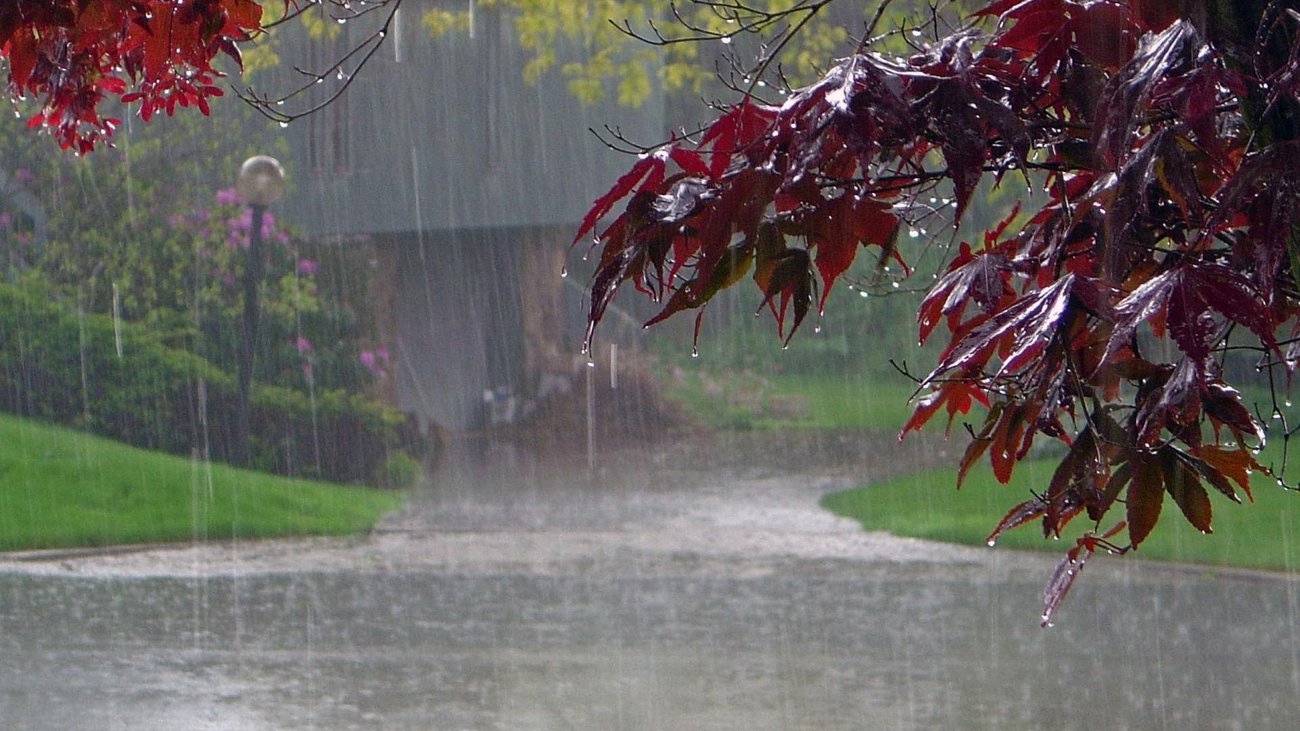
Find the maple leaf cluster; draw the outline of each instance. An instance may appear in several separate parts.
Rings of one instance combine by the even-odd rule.
[[[776,104],[744,95],[693,138],[675,139],[644,154],[589,211],[574,242],[592,234],[600,259],[591,283],[588,340],[619,286],[628,283],[664,305],[651,322],[705,306],[717,292],[751,275],[782,336],[789,338],[865,247],[881,262],[898,258],[897,237],[923,196],[952,194],[956,221],[985,176],[1022,175],[1032,183],[1034,210],[1018,210],[976,242],[961,243],[918,309],[921,339],[945,329],[949,342],[927,377],[904,434],[944,412],[950,421],[982,403],[988,411],[959,464],[958,481],[984,456],[1004,483],[1038,438],[1060,440],[1066,453],[1043,491],[1012,509],[989,537],[1035,519],[1051,537],[1080,515],[1092,525],[1068,553],[1046,590],[1044,620],[1048,621],[1086,559],[1100,548],[1119,553],[1141,545],[1169,500],[1196,529],[1211,531],[1211,492],[1239,502],[1259,466],[1252,453],[1266,434],[1224,376],[1223,355],[1233,333],[1245,333],[1266,358],[1295,369],[1300,240],[1300,15],[1276,2],[1180,4],[1113,0],[998,0],[977,11],[977,22],[897,57],[864,46]]]
[[[160,111],[170,115],[179,107],[194,107],[207,115],[209,98],[223,95],[215,83],[223,74],[212,66],[217,55],[226,54],[238,64],[241,58],[237,43],[259,32],[263,9],[256,0],[10,0],[0,5],[0,56],[8,62],[8,91],[13,98],[33,97],[40,107],[29,119],[29,126],[45,128],[62,146],[84,154],[108,139],[121,120],[101,113],[105,99],[138,104],[138,112],[145,121]]]

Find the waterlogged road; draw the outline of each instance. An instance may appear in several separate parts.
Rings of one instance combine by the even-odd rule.
[[[427,490],[368,539],[206,545],[111,556],[0,560],[0,727],[30,729],[781,729],[1292,729],[1300,727],[1300,584],[1293,578],[1153,566],[1127,560],[1094,560],[1052,630],[1038,629],[1038,594],[1053,559],[1001,550],[964,549],[869,534],[816,508],[819,494],[941,458],[942,443],[918,441],[899,449],[849,436],[793,445],[757,437],[732,437],[722,442],[698,439],[618,453],[588,475],[585,455],[457,444]]]

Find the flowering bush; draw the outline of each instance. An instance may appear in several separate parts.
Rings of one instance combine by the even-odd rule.
[[[388,354],[384,348],[363,350],[360,345],[362,329],[360,320],[342,294],[322,284],[318,261],[303,254],[302,245],[267,211],[261,231],[267,276],[262,293],[262,316],[255,360],[255,381],[301,390],[325,388],[361,388],[381,375]],[[243,302],[241,277],[248,257],[252,223],[251,209],[242,205],[233,189],[217,190],[212,205],[169,221],[172,231],[193,242],[192,270],[186,278],[194,285],[183,297],[194,328],[195,351],[229,372],[234,372],[239,343]]]

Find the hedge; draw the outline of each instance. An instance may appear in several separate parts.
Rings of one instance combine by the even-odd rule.
[[[223,461],[232,453],[237,396],[235,378],[193,353],[166,345],[161,335],[146,328],[100,315],[85,315],[36,287],[0,285],[0,410],[75,427],[141,447],[185,455],[197,455]],[[284,388],[254,385],[251,404],[249,436],[256,468],[287,475],[319,477],[340,482],[370,482],[391,450],[420,451],[420,440],[411,421],[395,410],[342,390],[310,394]]]

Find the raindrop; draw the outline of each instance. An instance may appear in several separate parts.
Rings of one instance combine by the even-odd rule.
[[[290,125],[288,121],[281,121],[279,124],[280,128],[286,128]]]
[[[1288,400],[1284,401],[1284,406],[1287,408],[1291,408],[1293,405],[1292,401],[1288,399]]]
[[[335,19],[337,20],[336,21],[339,25],[343,25],[347,22],[347,18],[345,17],[339,17]]]
[[[721,43],[725,45],[730,45],[732,41],[731,37],[727,36],[724,36],[724,37],[720,39]]]
[[[891,287],[895,289],[901,288],[900,287],[900,283],[897,281],[895,281],[891,283]]]
[[[916,229],[909,229],[908,235],[912,238],[916,238],[920,236],[920,232]]]
[[[991,538],[986,541],[986,545],[991,548],[996,546],[996,539]]]
[[[693,358],[698,358],[699,356],[699,352],[698,347],[694,346],[692,347],[691,356]]]
[[[569,273],[567,267],[563,267],[560,274],[561,278],[567,278]]]

